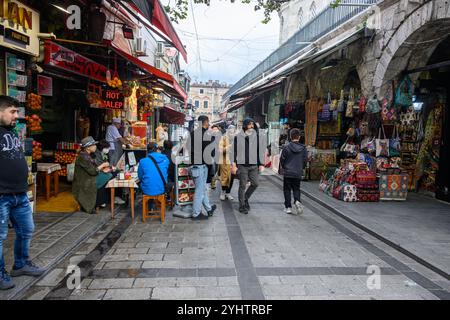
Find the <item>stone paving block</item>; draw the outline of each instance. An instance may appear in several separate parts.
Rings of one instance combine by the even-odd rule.
[[[88,287],[89,290],[94,289],[114,289],[131,288],[135,279],[94,279],[90,284]]]
[[[307,293],[305,287],[305,285],[263,285],[262,288],[265,296],[285,296],[306,295]]]
[[[104,296],[106,292],[106,290],[96,290],[82,289],[80,290],[74,290],[68,299],[71,300],[101,300]]]
[[[259,281],[261,284],[262,285],[275,285],[282,284],[282,283],[279,276],[258,276]]]
[[[112,254],[115,255],[119,255],[136,254],[145,254],[147,253],[149,249],[147,248],[124,248],[120,249],[116,249]]]
[[[63,269],[57,268],[58,269],[54,269],[49,273],[41,280],[35,285],[37,286],[52,287],[57,285],[65,276],[67,272]]]
[[[126,261],[130,260],[128,254],[119,254],[115,255],[106,255],[99,261],[104,262],[111,262]]]
[[[229,297],[240,296],[241,294],[241,292],[239,286],[220,286],[218,287],[220,294],[220,296],[223,297]]]
[[[108,262],[104,265],[103,269],[138,269],[142,267],[143,262],[141,261],[125,261],[121,262]]]
[[[218,282],[218,286],[236,286],[240,285],[238,283],[237,277],[219,277],[217,278]]]
[[[177,261],[146,261],[142,263],[142,268],[178,268],[180,265],[181,264]]]
[[[136,248],[150,248],[148,249],[156,248],[154,249],[161,248],[165,248],[168,246],[168,242],[156,242],[140,241],[135,244]]]
[[[48,293],[52,290],[52,287],[40,287],[36,286],[27,291],[26,295],[23,298],[22,296],[22,300],[43,300]]]
[[[107,290],[106,294],[104,295],[103,300],[150,300],[152,289],[148,288],[134,288],[132,289],[111,289]]]
[[[196,299],[201,298],[206,298],[212,300],[220,298],[221,296],[219,288],[216,286],[212,286],[210,287],[207,286],[203,287],[196,287]]]
[[[181,299],[194,299],[197,295],[197,289],[194,287],[155,287],[153,290],[151,298],[154,299],[168,300]]]
[[[177,278],[176,281],[176,285],[181,287],[182,286],[189,286],[193,287],[202,286],[208,286],[213,287],[218,285],[218,279],[220,279],[221,278],[211,277],[197,277],[193,278]]]
[[[129,256],[129,260],[134,261],[159,261],[163,260],[163,254],[130,254]]]
[[[177,284],[177,278],[167,278],[160,277],[156,278],[137,278],[133,284],[133,288],[145,288],[164,287],[175,287]]]

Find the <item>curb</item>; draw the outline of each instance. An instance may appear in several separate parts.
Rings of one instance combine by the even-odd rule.
[[[423,259],[410,251],[399,245],[395,243],[371,229],[351,218],[344,213],[315,196],[311,193],[301,189],[301,193],[339,217],[379,240],[420,264],[443,277],[448,280],[450,280],[450,275],[446,272]],[[272,175],[278,180],[282,181],[282,177],[279,175]]]

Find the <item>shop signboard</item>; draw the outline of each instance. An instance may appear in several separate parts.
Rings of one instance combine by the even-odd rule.
[[[40,16],[38,12],[16,0],[0,0],[0,46],[5,47],[19,51],[35,56],[39,56],[39,39],[38,37],[40,21]]]
[[[45,41],[45,64],[61,69],[102,82],[107,83],[106,75],[108,68],[91,60],[71,50],[50,41]]]
[[[104,107],[108,109],[123,109],[124,105],[124,97],[122,93],[120,91],[116,90],[110,90],[108,89],[103,91],[103,99]]]
[[[53,92],[52,79],[51,77],[41,76],[43,75],[39,75],[37,76],[38,90],[38,94],[42,96],[53,96]]]

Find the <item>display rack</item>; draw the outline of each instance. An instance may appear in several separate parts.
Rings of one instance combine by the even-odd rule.
[[[186,161],[178,160],[175,165],[176,166],[175,175],[175,196],[177,205],[182,206],[189,205],[193,203],[193,199],[195,194],[195,185],[189,171],[189,165]]]
[[[26,100],[26,89],[27,85],[26,66],[26,60],[20,59],[16,56],[10,53],[6,53],[6,93],[7,95],[16,99],[20,102],[24,103]]]

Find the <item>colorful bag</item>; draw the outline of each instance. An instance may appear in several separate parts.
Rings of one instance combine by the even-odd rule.
[[[367,121],[360,121],[359,128],[359,133],[361,136],[365,136],[369,135],[369,125]]]
[[[346,141],[344,143],[341,147],[340,151],[342,152],[346,152],[349,156],[355,156],[357,153],[356,145],[352,144],[349,144],[348,141],[349,137],[347,137]]]
[[[359,102],[359,111],[360,113],[364,113],[366,110],[367,98],[363,96],[361,96]]]
[[[360,189],[363,190],[377,190],[377,191],[379,190],[379,186],[377,182],[376,184],[356,184],[357,189],[360,190]]]
[[[389,167],[389,159],[385,157],[377,157],[376,160],[376,166],[378,171],[385,171],[387,167],[388,165]]]
[[[378,139],[376,139],[376,156],[379,157],[389,157],[389,139],[386,139],[386,137],[383,126],[380,127]],[[383,131],[384,138],[382,140],[381,137],[381,131]]]
[[[355,104],[354,97],[354,93],[353,89],[350,89],[349,98],[348,103],[347,101],[346,112],[346,117],[353,118],[353,109]]]
[[[332,193],[333,197],[339,200],[341,200],[342,196],[342,192],[343,186],[339,185],[340,186],[335,187]]]
[[[359,203],[360,202],[379,202],[380,198],[380,193],[378,189],[378,185],[376,185],[376,190],[358,189],[357,195]]]
[[[346,104],[345,106],[344,94],[344,90],[341,90],[340,98],[337,105],[337,111],[339,112],[343,112],[345,110]]]
[[[401,148],[401,144],[400,142],[401,140],[399,136],[397,125],[394,126],[393,138],[389,139],[389,155],[392,157],[399,157],[400,155]],[[397,133],[396,135],[395,137],[395,133]]]
[[[395,104],[399,106],[403,106],[408,107],[412,105],[412,101],[413,91],[414,90],[412,81],[408,75],[406,75],[402,80],[399,85],[399,86],[396,91],[395,100]]]
[[[319,111],[318,116],[318,121],[321,122],[326,122],[331,121],[332,117],[332,115],[330,111],[330,103],[328,102],[325,104],[324,104],[321,111]]]
[[[400,121],[403,127],[404,126],[410,126],[414,124],[417,120],[417,117],[415,112],[411,107],[406,113],[402,113],[400,116]]]
[[[387,99],[383,99],[381,112],[381,116],[383,121],[396,121],[397,119],[397,114],[396,110],[393,106],[389,106]]]
[[[376,184],[376,180],[377,178],[375,173],[371,171],[358,171],[356,175],[357,184],[362,185],[371,185]]]
[[[408,174],[390,175],[392,174],[382,174],[380,177],[380,200],[406,200],[407,195],[408,183]]]
[[[343,186],[342,193],[342,200],[346,202],[356,202],[358,201],[357,194],[357,189],[355,185],[347,184]]]
[[[366,112],[369,113],[378,113],[381,111],[379,103],[376,97],[375,96],[373,97],[367,101],[366,108]]]

